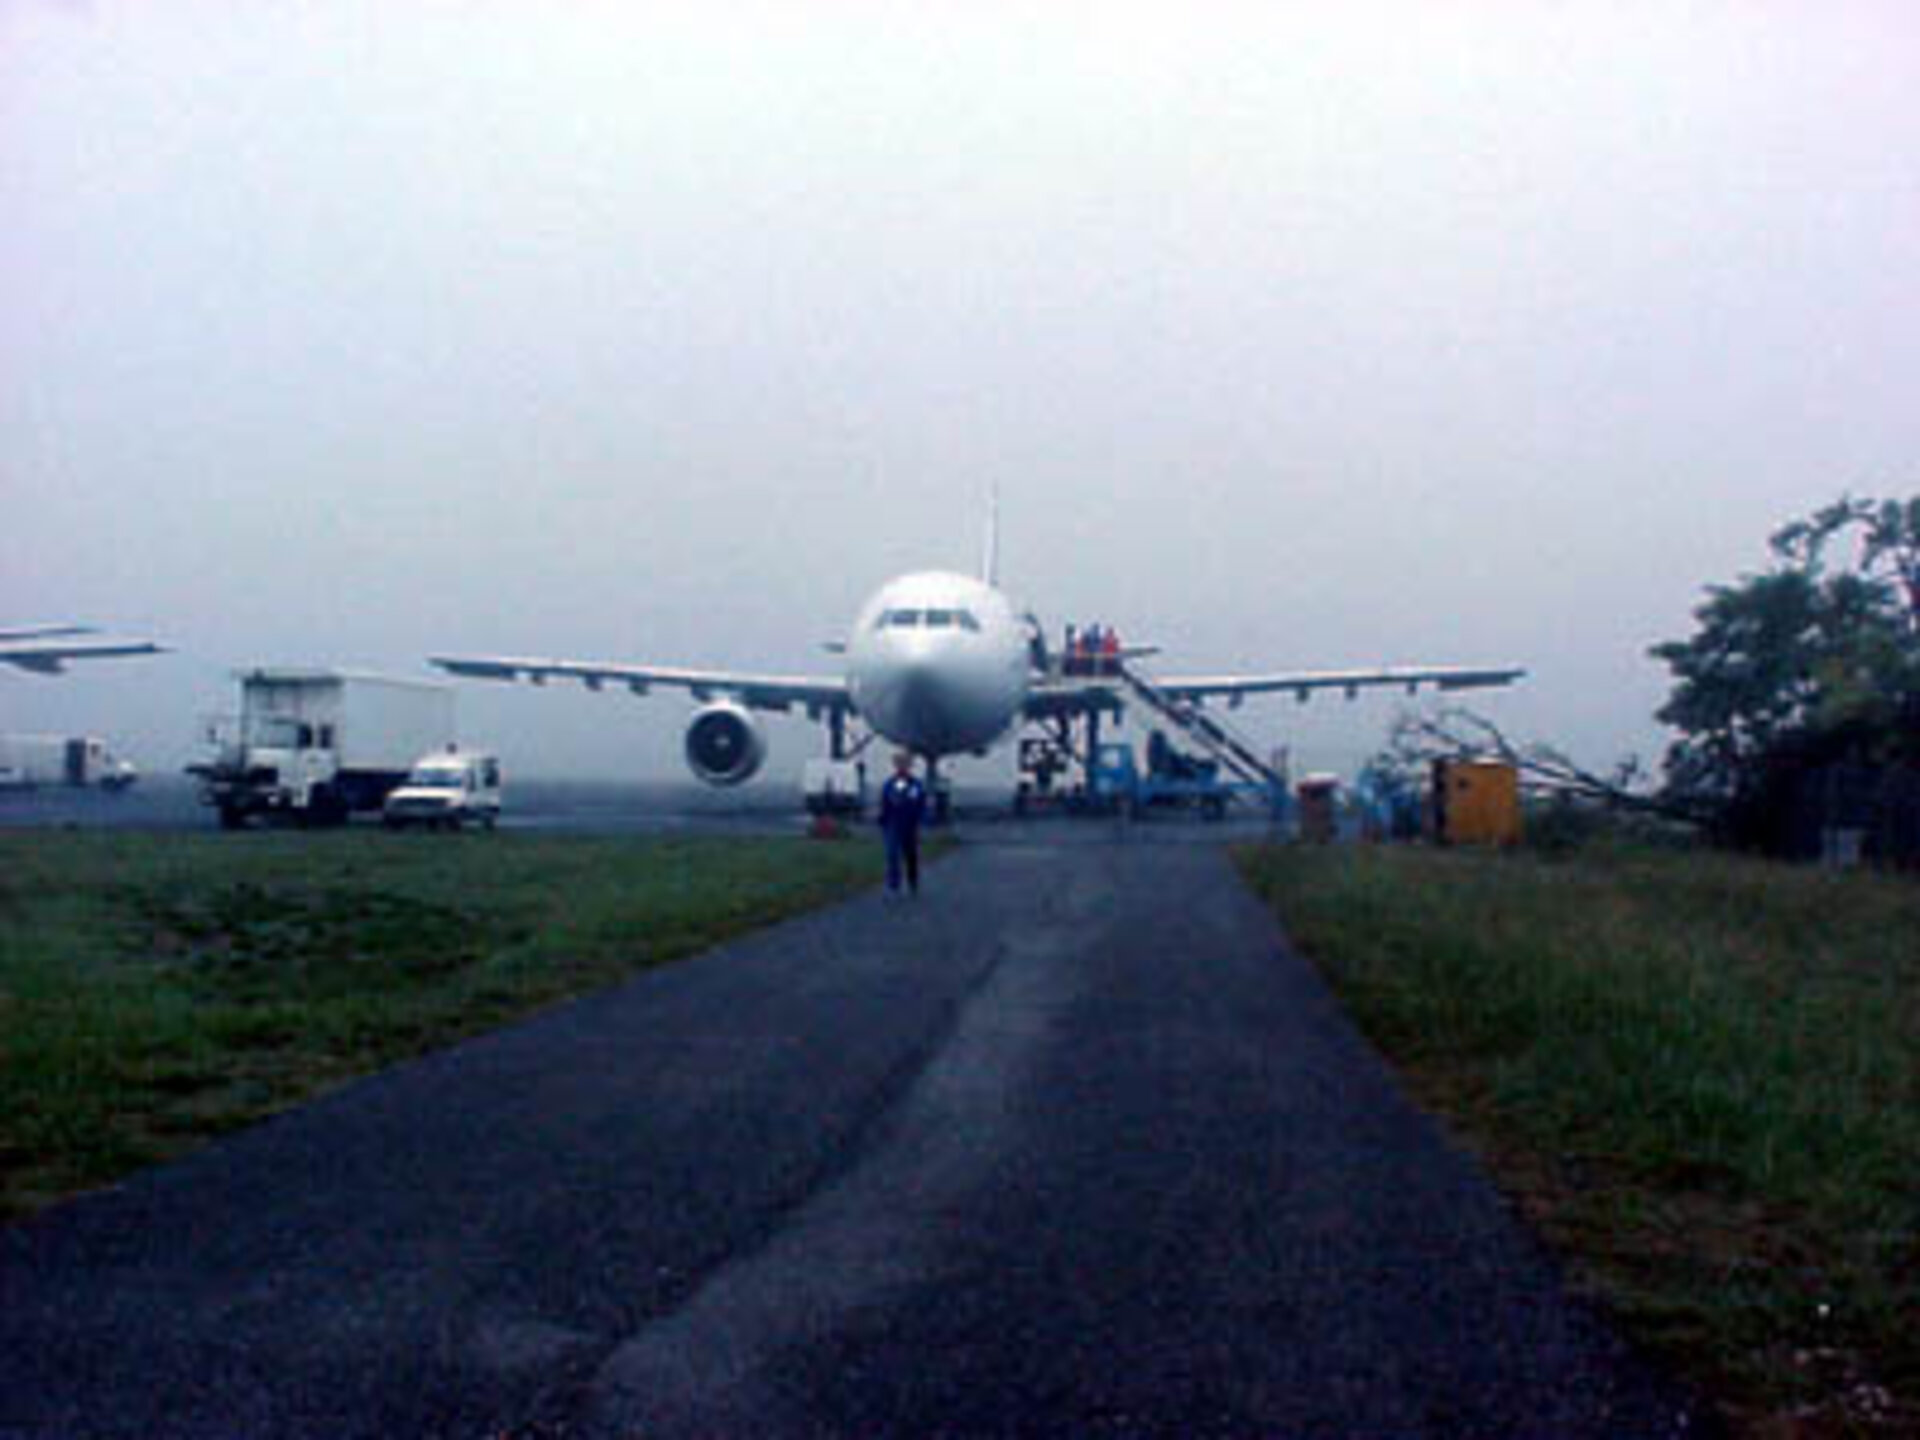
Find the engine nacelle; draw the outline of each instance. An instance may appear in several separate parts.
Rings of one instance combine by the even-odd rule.
[[[686,760],[696,777],[713,786],[733,786],[750,779],[760,768],[766,754],[765,734],[748,710],[733,702],[719,702],[699,709],[689,723],[684,742]]]

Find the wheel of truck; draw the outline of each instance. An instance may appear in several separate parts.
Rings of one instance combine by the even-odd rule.
[[[345,824],[349,817],[349,807],[343,795],[331,786],[316,787],[311,796],[306,814],[306,823],[318,828],[329,828]]]

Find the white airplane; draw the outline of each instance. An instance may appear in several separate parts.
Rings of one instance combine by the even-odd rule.
[[[1526,673],[1519,667],[1413,667],[1189,677],[1133,682],[1131,661],[1156,652],[1150,647],[1128,647],[1110,660],[1076,666],[1048,653],[1039,624],[993,583],[992,538],[982,580],[944,571],[915,572],[888,581],[860,608],[846,640],[826,647],[845,657],[838,675],[800,676],[507,656],[433,656],[429,662],[453,675],[540,684],[554,678],[577,679],[594,691],[615,685],[641,697],[657,686],[685,690],[700,703],[685,732],[685,757],[695,777],[717,786],[738,785],[755,775],[766,756],[765,737],[753,711],[790,713],[795,707],[828,726],[832,758],[845,755],[847,721],[858,720],[873,734],[926,759],[932,773],[944,756],[984,753],[1022,721],[1067,723],[1117,713],[1128,698],[1192,709],[1215,697],[1236,705],[1248,695],[1289,691],[1303,701],[1316,691],[1338,688],[1351,698],[1363,687],[1399,686],[1414,694],[1423,684],[1450,690],[1509,684]]]
[[[163,653],[163,647],[147,641],[115,641],[76,639],[98,633],[93,627],[68,624],[0,628],[0,662],[42,674],[62,673],[67,661]]]

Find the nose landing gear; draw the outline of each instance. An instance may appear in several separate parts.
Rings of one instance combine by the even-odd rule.
[[[928,794],[928,824],[943,827],[950,823],[952,806],[950,780],[940,772],[938,759],[929,757],[926,763],[926,786]]]

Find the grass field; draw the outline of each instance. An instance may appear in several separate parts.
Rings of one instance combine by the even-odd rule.
[[[327,833],[0,832],[0,1218],[17,1217],[74,1191],[100,1185],[340,1082],[864,887],[877,872],[871,846],[774,839],[685,840],[393,835],[356,830]]]
[[[1320,966],[1364,1030],[1401,1067],[1414,1094],[1448,1121],[1563,1256],[1576,1283],[1602,1299],[1645,1346],[1724,1403],[1737,1431],[1756,1434],[1920,1433],[1920,921],[1920,883],[1787,867],[1714,854],[1590,847],[1560,858],[1394,848],[1255,847],[1237,852],[1244,874],[1274,906],[1294,942]]]

